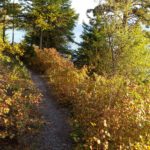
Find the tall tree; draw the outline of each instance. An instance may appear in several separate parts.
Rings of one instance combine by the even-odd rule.
[[[21,6],[16,0],[14,0],[10,3],[9,8],[10,20],[11,26],[10,24],[12,31],[12,47],[14,44],[15,33],[14,33],[16,28],[19,28],[20,26],[20,20]]]
[[[144,33],[140,25],[141,23],[149,25],[149,6],[148,1],[132,0],[106,0],[105,3],[101,3],[93,10],[88,10],[88,14],[92,12],[94,14],[94,18],[90,18],[90,26],[86,25],[86,28],[84,28],[84,32],[82,36],[83,40],[81,47],[78,52],[79,56],[78,60],[80,61],[82,57],[86,58],[86,64],[89,64],[95,69],[93,70],[101,74],[106,73],[112,74],[117,73],[122,73],[126,74],[130,73],[134,70],[137,70],[134,72],[143,72],[143,70],[147,71],[149,64],[150,64],[148,59],[150,55],[148,54],[149,52],[147,49],[148,42],[149,42]]]
[[[0,1],[1,17],[1,22],[3,25],[3,42],[5,42],[6,34],[6,30],[11,28],[12,30],[12,46],[14,43],[14,32],[15,28],[19,26],[19,14],[21,13],[21,9],[20,9],[21,7],[19,3],[17,1],[13,0],[14,1],[8,0],[4,0]]]
[[[26,15],[26,25],[28,28],[28,36],[30,37],[30,41],[33,45],[33,43],[37,45],[42,49],[44,47],[52,47],[56,48],[61,51],[61,50],[64,51],[68,49],[68,42],[72,40],[73,38],[73,34],[72,29],[74,28],[77,17],[74,10],[72,8],[71,10],[70,1],[68,0],[54,0],[56,1],[51,0],[47,1],[48,0],[34,0],[30,3],[30,1],[27,2],[33,5],[30,7],[29,5],[25,5],[28,12]],[[31,21],[27,23],[27,20]]]
[[[0,2],[1,16],[1,22],[3,25],[3,42],[5,42],[6,33],[7,25],[8,22],[7,17],[9,14],[8,9],[10,8],[8,6],[10,2],[10,0],[1,0]]]

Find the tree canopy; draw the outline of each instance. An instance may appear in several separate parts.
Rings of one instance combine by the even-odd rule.
[[[26,39],[31,45],[34,44],[38,45],[40,48],[53,47],[58,49],[62,52],[68,51],[68,43],[72,41],[73,41],[73,33],[72,31],[75,26],[75,20],[76,22],[78,16],[77,15],[70,5],[70,1],[68,0],[57,0],[55,1],[51,0],[47,1],[41,0],[31,0],[33,1],[27,0],[29,1],[25,1],[23,9],[25,13],[24,21],[25,23],[25,27],[27,30],[27,35]]]
[[[104,3],[100,3],[96,8],[92,10],[88,10],[88,14],[92,12],[94,15],[94,17],[90,17],[90,25],[84,24],[84,32],[82,36],[83,41],[80,48],[78,52],[78,64],[82,66],[83,65],[90,65],[93,71],[102,74],[112,74],[116,73],[123,74],[139,74],[144,72],[148,72],[150,63],[150,52],[148,49],[149,39],[143,31],[141,24],[149,25],[149,1],[134,1],[130,0],[122,1],[109,1],[109,0]]]

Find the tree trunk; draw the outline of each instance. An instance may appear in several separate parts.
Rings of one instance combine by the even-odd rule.
[[[15,29],[15,23],[14,18],[15,20],[14,11],[15,11],[14,8],[15,10],[14,6],[15,0],[13,0],[13,21],[12,34],[12,47],[14,45],[14,41],[15,33],[14,35]]]
[[[14,44],[15,32],[14,34],[15,30],[14,22],[13,21],[13,25],[12,34],[12,47]]]
[[[40,37],[40,48],[42,51],[43,45],[43,32],[41,28]]]
[[[115,58],[114,51],[111,47],[112,59],[112,69],[114,75],[115,72]]]
[[[123,17],[123,27],[126,28],[127,26],[127,21],[128,19],[127,14],[124,14]]]
[[[49,40],[48,36],[48,32],[46,35],[46,48],[48,48],[48,43]]]
[[[114,75],[115,73],[115,56],[114,51],[111,40],[111,36],[109,36],[109,47],[111,52],[112,62],[112,71]]]
[[[3,42],[5,43],[6,30],[6,12],[5,7],[6,3],[5,5],[5,0],[4,1],[3,5],[4,11],[5,15],[4,13],[3,27]]]
[[[125,3],[125,7],[126,7],[125,11],[123,15],[123,27],[126,28],[128,24],[128,12],[129,14],[128,9],[128,0],[126,0]]]
[[[6,26],[5,28],[6,25],[5,20],[6,19],[4,15],[3,29],[3,42],[5,43],[6,30]]]

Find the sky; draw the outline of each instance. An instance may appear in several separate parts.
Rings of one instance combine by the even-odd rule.
[[[83,22],[88,23],[88,19],[86,15],[87,8],[88,9],[94,8],[98,3],[98,0],[71,0],[72,4],[72,9],[73,7],[78,14],[79,14],[79,18],[76,24],[76,26],[74,30],[75,36],[75,40],[76,42],[80,42],[81,41],[80,36],[81,35],[83,30],[82,25]],[[22,41],[25,34],[25,32],[19,31],[15,31],[15,42],[17,42],[17,43],[21,41],[21,39]],[[9,30],[8,29],[7,33],[9,40],[10,41],[11,41],[11,37],[12,33],[11,32],[13,31]],[[74,45],[71,47],[76,48],[76,46]]]
[[[25,33],[26,32],[22,31],[15,30],[15,34],[14,41],[17,43],[21,42],[24,38],[25,34]],[[7,36],[9,41],[11,42],[12,40],[12,30],[10,29],[11,30],[7,30],[6,33]]]
[[[81,40],[80,35],[81,35],[83,31],[82,24],[83,22],[88,23],[89,21],[86,15],[87,10],[90,9],[94,8],[98,3],[98,0],[72,0],[72,8],[76,9],[75,10],[79,15],[78,22],[77,20],[76,28],[74,30],[75,36],[75,40],[76,42],[80,42]],[[75,48],[77,48],[76,45],[73,45],[73,48],[77,49]]]
[[[98,4],[98,0],[72,0],[72,8],[74,8],[76,12],[80,15],[79,17],[78,24],[82,24],[83,22],[83,21],[87,23],[88,22],[88,18],[86,17],[86,13],[87,9],[93,8]]]

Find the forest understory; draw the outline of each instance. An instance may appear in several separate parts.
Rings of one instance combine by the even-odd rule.
[[[71,0],[20,0],[16,1],[6,0],[0,1],[0,150],[150,150],[150,31],[150,4],[149,0],[111,0],[99,1],[98,5],[92,9],[87,10],[87,17],[90,23],[83,23],[83,31],[80,43],[76,42],[73,31],[76,25],[79,15],[71,6]],[[15,43],[15,29],[26,32],[24,40],[19,43]],[[7,30],[12,30],[11,43],[6,34]],[[71,47],[70,44],[77,44],[76,50]]]

